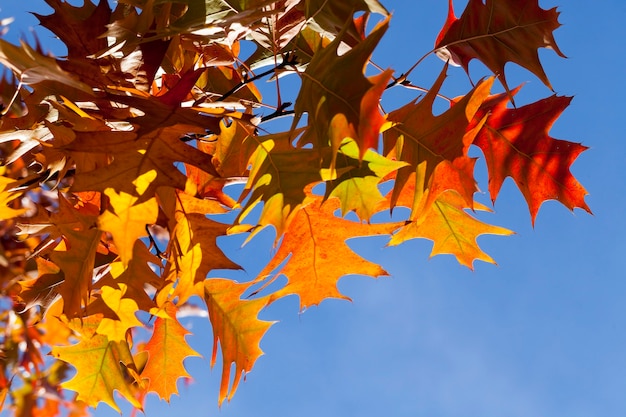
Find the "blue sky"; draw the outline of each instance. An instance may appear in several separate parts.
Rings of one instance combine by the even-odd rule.
[[[196,334],[187,340],[208,359],[190,359],[186,363],[195,380],[190,386],[180,385],[181,398],[174,398],[169,406],[151,397],[145,411],[149,417],[180,415],[235,417],[296,416],[344,417],[349,416],[541,417],[626,416],[626,276],[623,265],[626,252],[626,178],[623,171],[626,161],[623,99],[626,95],[624,44],[626,5],[622,0],[586,1],[580,0],[540,1],[543,8],[559,6],[563,26],[555,32],[557,43],[569,59],[560,59],[551,51],[543,50],[540,55],[557,94],[576,97],[551,131],[551,137],[579,142],[591,148],[574,163],[572,171],[591,194],[586,198],[594,216],[577,209],[573,214],[555,201],[543,204],[533,230],[525,202],[511,180],[506,181],[490,221],[518,232],[514,237],[481,237],[480,243],[499,265],[477,263],[473,273],[447,255],[429,259],[430,241],[412,241],[395,248],[383,248],[383,239],[362,240],[352,245],[359,253],[382,264],[393,276],[376,280],[346,276],[339,286],[354,302],[331,300],[300,314],[295,297],[280,300],[263,312],[264,319],[280,321],[267,334],[261,345],[265,352],[230,403],[216,408],[220,369],[209,370],[211,331],[203,319],[186,322]],[[394,14],[389,31],[374,58],[379,65],[403,72],[430,49],[446,16],[447,2],[443,0],[400,1],[382,1]],[[45,10],[42,0],[23,2],[0,0],[0,17],[17,16],[8,37],[16,36],[35,21],[24,10]],[[251,279],[269,257],[268,233],[257,243],[229,251],[234,260],[247,266]],[[528,81],[518,99],[521,105],[552,94],[530,73],[508,64],[507,78],[511,86]],[[413,83],[430,86],[443,64],[433,56],[411,74]],[[444,91],[451,96],[467,92],[467,78],[461,69],[451,68]],[[400,105],[411,96],[406,92],[393,92],[386,106]],[[114,416],[118,414],[101,404],[95,416]],[[485,74],[479,64],[470,66],[475,80]],[[458,15],[462,12],[466,1],[455,1]],[[43,43],[51,42],[48,34],[41,30]]]

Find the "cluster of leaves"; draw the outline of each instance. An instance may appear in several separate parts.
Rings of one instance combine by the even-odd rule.
[[[0,390],[18,415],[54,415],[66,409],[79,414],[103,401],[118,411],[114,390],[139,409],[149,392],[167,401],[177,390],[177,379],[189,377],[182,360],[198,354],[188,345],[177,314],[190,303],[207,309],[213,331],[213,365],[220,347],[223,365],[219,403],[232,397],[241,378],[261,354],[259,342],[272,323],[257,318],[261,309],[279,298],[296,294],[303,309],[330,297],[343,298],[336,283],[345,274],[386,275],[381,267],[354,254],[345,241],[358,236],[387,235],[392,246],[417,237],[434,241],[432,254],[450,253],[470,269],[475,260],[494,262],[475,242],[480,234],[508,235],[509,230],[478,221],[470,212],[487,208],[475,201],[474,159],[467,154],[473,144],[486,156],[490,194],[494,202],[505,178],[511,177],[525,196],[533,221],[542,202],[554,198],[570,209],[584,208],[585,191],[568,170],[584,146],[550,137],[548,131],[571,99],[554,95],[518,108],[511,103],[518,89],[509,90],[503,70],[508,61],[524,66],[550,87],[536,52],[542,46],[561,54],[553,38],[558,12],[540,8],[536,0],[471,0],[458,19],[451,10],[433,50],[448,62],[426,95],[386,114],[380,107],[381,96],[391,87],[411,86],[407,73],[396,78],[392,69],[377,71],[368,62],[388,26],[390,15],[377,0],[121,0],[113,10],[107,1],[74,6],[59,0],[45,0],[55,12],[36,17],[66,45],[67,57],[57,59],[44,54],[40,46],[14,45],[0,39],[0,62],[11,71],[1,79],[0,167],[0,306]],[[267,225],[275,227],[277,251],[258,277],[246,283],[206,276],[211,272],[240,268],[216,245],[219,237],[243,233],[250,239]],[[451,63],[467,69],[472,58],[482,61],[496,76],[480,81],[464,96],[449,100],[449,109],[435,116],[432,109]],[[279,87],[283,76],[299,77],[300,87],[293,104],[282,101]],[[264,102],[254,81],[272,76],[278,93],[276,103]],[[373,215],[406,206],[405,221],[372,222]],[[268,132],[269,120],[290,114],[293,122],[287,131]],[[240,196],[227,192],[229,183],[245,183]],[[490,94],[496,77],[506,89],[502,94]],[[270,286],[279,275],[287,277],[285,286]],[[378,25],[368,30],[369,14],[377,15]],[[247,56],[239,55],[243,44],[255,46]],[[65,389],[77,393],[71,402]]]

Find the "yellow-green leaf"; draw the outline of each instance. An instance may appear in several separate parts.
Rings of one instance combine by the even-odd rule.
[[[51,355],[70,364],[76,368],[77,373],[72,379],[62,384],[63,388],[74,391],[78,394],[77,400],[83,401],[93,408],[100,402],[104,402],[120,413],[121,411],[114,399],[113,393],[115,389],[135,407],[141,409],[142,405],[135,397],[125,374],[125,365],[120,364],[128,362],[128,343],[109,341],[106,336],[96,334],[90,338],[84,339],[75,345],[63,347],[56,347],[52,349]]]

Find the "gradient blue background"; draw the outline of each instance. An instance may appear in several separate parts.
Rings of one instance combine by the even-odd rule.
[[[550,132],[553,137],[582,143],[591,148],[578,159],[571,170],[591,194],[586,198],[595,215],[591,216],[578,209],[574,214],[555,202],[543,204],[533,230],[526,205],[512,181],[507,179],[494,213],[484,219],[518,232],[512,237],[481,237],[480,243],[499,265],[477,263],[474,273],[461,267],[449,255],[428,259],[432,243],[415,240],[396,248],[385,248],[383,239],[360,240],[352,245],[360,254],[383,264],[393,278],[369,279],[353,276],[342,279],[339,286],[354,302],[331,300],[300,314],[296,297],[280,300],[262,313],[264,319],[281,321],[271,328],[261,345],[265,352],[230,403],[217,410],[220,367],[210,371],[208,363],[212,337],[204,319],[184,320],[195,334],[187,340],[208,359],[193,358],[185,362],[195,381],[190,385],[180,384],[181,398],[174,397],[169,405],[150,396],[145,411],[151,417],[178,415],[235,417],[295,416],[498,417],[623,417],[626,413],[626,286],[623,261],[626,257],[625,105],[626,90],[624,53],[626,4],[623,0],[585,1],[580,0],[540,1],[542,8],[559,6],[562,26],[554,34],[567,60],[560,59],[550,50],[541,50],[541,59],[557,93],[576,97]],[[373,60],[402,73],[431,48],[447,14],[447,0],[398,1],[382,1],[394,13],[390,29]],[[235,260],[249,269],[237,279],[252,279],[269,257],[269,231],[257,242],[238,250],[238,242],[223,242]],[[0,17],[17,17],[7,37],[13,40],[37,23],[25,10],[49,11],[42,1],[0,0]],[[511,86],[528,81],[518,98],[520,106],[552,93],[529,72],[507,64],[507,77]],[[409,78],[416,84],[429,87],[441,68],[442,62],[432,55]],[[443,93],[452,96],[467,92],[467,78],[461,69],[451,68]],[[392,91],[384,103],[388,111],[415,96],[414,92]],[[38,29],[43,44],[58,47],[47,31]],[[97,416],[119,415],[103,404],[93,413]],[[480,64],[471,65],[473,80],[486,74]],[[478,167],[481,189],[486,190],[484,161]],[[458,15],[467,2],[455,1]],[[477,198],[488,203],[487,194]]]

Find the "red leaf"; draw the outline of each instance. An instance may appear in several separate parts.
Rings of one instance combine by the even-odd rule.
[[[488,99],[476,114],[475,121],[490,113],[485,124],[474,140],[474,144],[480,147],[485,155],[489,174],[489,192],[494,202],[506,177],[511,176],[523,194],[528,204],[533,224],[541,204],[547,200],[556,199],[571,210],[578,207],[591,212],[583,198],[587,193],[580,183],[570,173],[569,168],[579,154],[588,148],[579,144],[552,138],[547,134],[551,126],[571,101],[570,97],[553,96],[516,109],[506,108],[509,98],[507,94],[501,94]]]
[[[552,88],[539,60],[537,48],[544,47],[553,49],[558,55],[565,57],[558,48],[552,32],[560,26],[556,9],[545,10],[539,7],[537,0],[520,1],[516,0],[481,0],[470,0],[460,19],[455,17],[453,9],[453,1],[449,0],[449,12],[447,20],[437,38],[435,46],[438,55],[454,64],[462,66],[468,72],[469,62],[475,58],[480,60],[497,76],[508,91],[504,70],[506,62],[514,62],[534,73],[539,78],[549,87]]]

